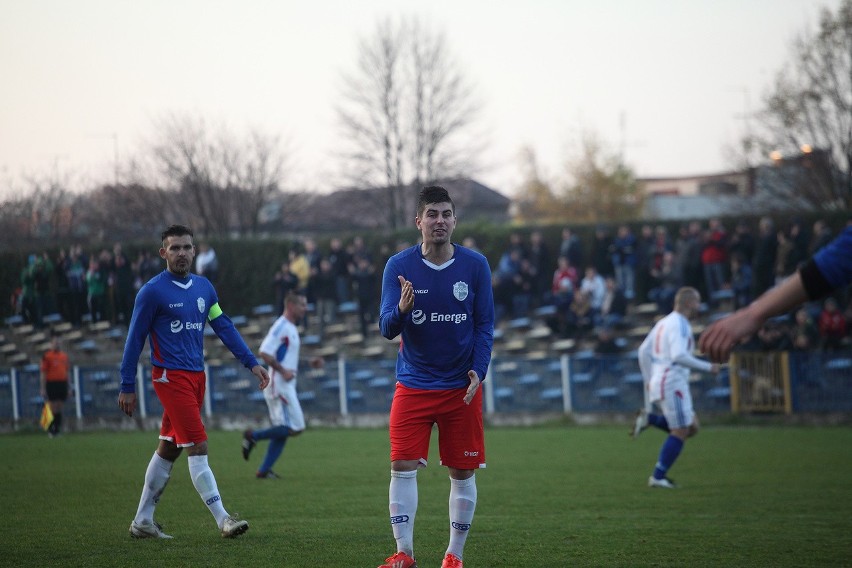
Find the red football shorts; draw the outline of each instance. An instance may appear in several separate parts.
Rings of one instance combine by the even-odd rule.
[[[164,409],[159,439],[170,441],[180,447],[189,447],[208,440],[201,416],[201,409],[205,395],[206,379],[203,371],[198,372],[166,369],[153,366],[152,375],[154,389]]]
[[[422,468],[426,466],[433,423],[438,425],[440,464],[457,469],[470,470],[486,467],[482,407],[482,389],[480,388],[468,406],[463,401],[467,389],[437,390],[411,389],[397,382],[390,412],[390,425],[391,461],[404,460],[418,460]]]

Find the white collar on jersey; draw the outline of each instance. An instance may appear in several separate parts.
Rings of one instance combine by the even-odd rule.
[[[171,280],[172,283],[185,290],[189,289],[192,285],[193,284],[193,280],[191,277],[187,283],[185,283],[185,284],[175,280]]]
[[[426,265],[433,269],[438,270],[442,270],[450,266],[455,260],[455,256],[446,262],[440,265],[438,265],[424,258],[421,259]]]

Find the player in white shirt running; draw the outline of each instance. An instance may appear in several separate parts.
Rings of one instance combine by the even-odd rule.
[[[268,405],[271,427],[263,430],[246,430],[242,443],[242,452],[244,459],[248,460],[251,451],[259,440],[267,439],[270,441],[264,459],[256,473],[257,478],[273,479],[278,477],[271,468],[282,453],[288,437],[300,434],[306,427],[304,415],[297,395],[296,382],[299,361],[300,341],[297,323],[304,318],[307,308],[306,296],[291,291],[285,298],[284,313],[274,322],[260,346],[260,355],[269,368],[270,384],[263,394]]]
[[[667,473],[677,459],[687,438],[695,435],[698,431],[698,420],[694,413],[689,386],[689,377],[691,370],[715,373],[719,372],[719,365],[694,357],[693,352],[695,343],[689,320],[698,314],[701,301],[700,293],[692,287],[683,287],[677,291],[674,301],[674,310],[656,323],[638,350],[639,363],[647,392],[646,407],[637,414],[632,434],[635,439],[649,424],[669,433],[661,448],[654,471],[648,482],[649,487],[674,488],[675,484],[667,477]],[[648,407],[655,402],[662,411],[662,415],[649,413]]]

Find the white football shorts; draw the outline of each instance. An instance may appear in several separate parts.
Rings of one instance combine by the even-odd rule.
[[[269,385],[263,392],[269,411],[270,420],[273,426],[283,425],[296,432],[304,430],[306,426],[304,414],[297,396],[296,379],[286,381],[275,373]]]

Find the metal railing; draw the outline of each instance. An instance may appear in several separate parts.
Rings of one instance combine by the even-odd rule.
[[[644,405],[644,386],[635,353],[607,356],[581,352],[554,358],[529,359],[522,356],[495,356],[483,387],[485,411],[489,415],[546,413],[551,414],[632,412]],[[700,412],[805,412],[820,413],[852,411],[852,352],[794,352],[789,353],[737,353],[728,369],[715,376],[695,372],[690,379],[695,409]],[[384,359],[348,359],[342,356],[319,370],[306,365],[298,374],[298,393],[307,416],[382,414],[388,413],[395,386],[395,361]],[[266,404],[253,376],[236,362],[228,365],[208,366],[206,398],[203,410],[205,416],[266,416]],[[120,382],[118,366],[77,366],[73,368],[73,398],[66,404],[66,413],[81,418],[109,418],[118,416],[117,398]],[[37,367],[0,368],[0,420],[18,423],[37,422],[44,401],[39,394],[39,372]],[[140,365],[136,374],[140,416],[157,417],[163,412],[150,380],[150,366]]]

